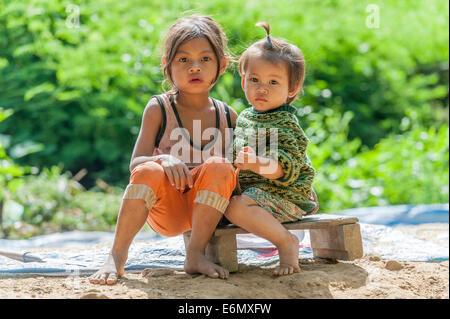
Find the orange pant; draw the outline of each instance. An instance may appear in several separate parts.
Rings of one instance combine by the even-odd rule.
[[[202,164],[190,170],[193,180],[193,189],[187,186],[183,194],[170,184],[162,166],[156,162],[146,162],[135,167],[131,174],[129,183],[123,197],[125,199],[144,199],[146,206],[149,210],[147,221],[151,228],[158,233],[165,236],[175,236],[192,229],[192,219],[195,202],[211,206],[223,214],[227,207],[232,193],[236,185],[236,176],[234,167],[227,159],[219,157],[211,157]]]

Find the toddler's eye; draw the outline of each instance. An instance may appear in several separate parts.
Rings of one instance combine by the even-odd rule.
[[[250,77],[250,79],[248,79],[252,82],[258,82],[258,79],[254,77]]]
[[[275,80],[271,80],[270,83],[271,84],[277,84],[279,83]]]
[[[179,62],[187,62],[187,58],[183,57],[181,58],[179,58]]]

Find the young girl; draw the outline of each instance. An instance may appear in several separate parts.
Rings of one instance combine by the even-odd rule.
[[[235,168],[224,156],[226,147],[222,137],[226,136],[226,129],[233,128],[237,116],[236,112],[224,103],[209,97],[210,90],[226,69],[228,60],[226,38],[219,25],[211,17],[195,15],[179,19],[169,30],[164,45],[164,53],[162,63],[164,76],[172,88],[169,92],[151,98],[144,111],[141,127],[133,152],[130,165],[130,181],[125,191],[117,222],[113,246],[105,265],[97,272],[90,277],[90,282],[97,284],[114,284],[123,273],[129,247],[133,239],[146,221],[153,230],[165,236],[175,236],[192,230],[190,240],[186,247],[186,258],[184,268],[187,273],[202,273],[214,278],[227,278],[229,274],[227,270],[207,260],[205,256],[205,248],[216,226],[223,216],[236,182]],[[212,138],[205,139],[205,131],[214,133]]]
[[[302,52],[295,46],[281,39],[273,38],[269,35],[269,26],[264,23],[257,23],[265,28],[268,37],[251,45],[242,55],[239,61],[239,69],[242,80],[241,84],[247,99],[252,107],[241,112],[236,123],[235,138],[233,147],[236,158],[235,165],[239,170],[239,183],[241,187],[242,195],[233,197],[225,213],[228,220],[254,234],[270,241],[278,248],[281,263],[274,271],[274,275],[284,275],[301,271],[298,265],[299,245],[298,239],[282,226],[280,223],[299,220],[303,216],[318,209],[311,186],[315,172],[306,153],[306,149],[308,141],[295,116],[296,107],[290,106],[302,88],[305,75],[305,64]],[[278,150],[272,148],[267,150],[275,131],[277,132]],[[264,150],[255,151],[256,145],[262,145]]]

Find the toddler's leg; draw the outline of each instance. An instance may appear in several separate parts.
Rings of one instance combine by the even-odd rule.
[[[299,250],[299,242],[297,237],[289,232],[285,227],[268,212],[257,204],[257,202],[247,195],[242,195],[231,198],[230,203],[225,213],[226,218],[236,225],[243,228],[248,231],[273,243],[278,248],[280,259],[280,265],[274,271],[274,275],[285,275],[301,271],[298,264]]]

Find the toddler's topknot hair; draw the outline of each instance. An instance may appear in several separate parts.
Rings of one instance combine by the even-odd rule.
[[[258,26],[262,27],[266,30],[267,38],[267,49],[271,50],[272,48],[272,43],[270,37],[270,25],[268,23],[264,22],[259,22],[255,25]]]

